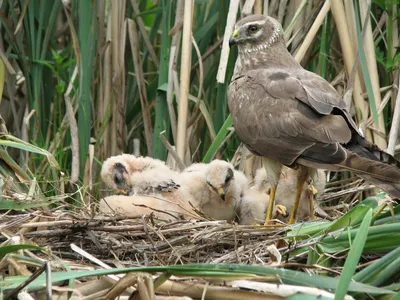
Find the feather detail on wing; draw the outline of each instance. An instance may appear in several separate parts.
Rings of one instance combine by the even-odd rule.
[[[337,164],[342,168],[352,171],[356,174],[380,188],[384,190],[389,193],[393,197],[400,197],[400,170],[396,167],[381,162],[377,160],[373,160],[368,158],[362,157],[350,151],[346,150],[347,158],[342,162]]]
[[[285,165],[292,165],[297,158],[303,155],[310,159],[332,164],[342,161],[345,157],[343,151],[339,149],[339,144],[348,142],[351,137],[351,132],[345,119],[340,115],[323,115],[317,112],[304,102],[299,100],[297,96],[305,97],[306,93],[295,79],[288,89],[279,84],[268,84],[259,77],[245,75],[235,79],[231,84],[229,91],[229,108],[232,114],[234,125],[237,133],[241,139],[252,152],[258,155],[265,156],[278,161]],[[277,81],[279,77],[288,80],[282,72],[273,76]],[[326,155],[328,150],[331,156]]]

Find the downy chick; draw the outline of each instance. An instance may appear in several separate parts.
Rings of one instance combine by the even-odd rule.
[[[197,165],[190,167],[180,174],[180,178],[181,188],[186,195],[188,200],[200,211],[206,216],[213,219],[231,221],[235,219],[242,194],[243,196],[244,188],[248,185],[247,178],[240,172],[234,170],[233,165],[225,161],[219,160],[215,160],[207,165]]]
[[[176,181],[178,173],[170,169],[163,161],[149,157],[138,157],[128,154],[121,154],[123,155],[113,156],[107,159],[103,164],[101,172],[101,177],[108,187],[116,191],[121,192],[126,195],[141,194],[139,195],[151,194],[155,194],[172,190],[178,188]]]
[[[310,182],[304,186],[300,200],[299,207],[297,214],[297,222],[306,221],[310,219],[310,212],[309,201],[310,197],[314,197],[318,193],[323,193],[326,185],[326,173],[322,170],[318,170]],[[289,212],[292,211],[293,205],[294,194],[296,193],[296,181],[297,175],[296,170],[287,167],[283,167],[281,177],[276,193],[276,204],[285,206]],[[282,216],[278,216],[278,219],[287,222],[289,218]],[[317,202],[314,201],[314,206],[317,206]]]
[[[268,205],[269,197],[269,192],[270,184],[268,183],[266,173],[264,168],[259,168],[256,172],[254,179],[254,184],[249,188],[245,191],[239,209],[239,225],[251,225],[260,224],[264,222],[265,218],[265,213]],[[277,204],[274,208],[274,219],[277,215],[287,215],[286,207]]]
[[[165,221],[181,219],[189,219],[197,216],[190,212],[191,210],[185,203],[169,200],[164,197],[160,197],[136,195],[127,196],[121,195],[113,195],[100,200],[99,209],[100,214],[105,215],[112,215],[116,214],[121,216],[130,217],[141,217],[144,215],[149,215],[152,213],[156,219],[165,220]]]

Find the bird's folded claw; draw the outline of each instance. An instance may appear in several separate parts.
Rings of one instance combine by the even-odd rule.
[[[314,185],[312,184],[311,183],[308,187],[308,188],[312,193],[314,196],[318,193],[318,191]]]
[[[276,214],[279,215],[284,216],[282,217],[287,217],[288,215],[287,207],[283,205],[277,204],[275,207],[276,211]]]

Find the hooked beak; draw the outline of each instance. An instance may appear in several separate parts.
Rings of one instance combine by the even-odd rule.
[[[217,191],[222,200],[225,201],[226,191],[226,187],[219,187]]]
[[[233,32],[231,37],[229,41],[229,47],[231,47],[237,43],[238,31],[236,28]]]

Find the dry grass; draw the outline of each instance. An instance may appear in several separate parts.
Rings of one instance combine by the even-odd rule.
[[[187,221],[165,222],[153,219],[151,215],[138,219],[114,216],[107,217],[91,216],[93,207],[86,210],[65,204],[56,209],[48,210],[28,209],[27,213],[5,214],[1,217],[0,228],[0,242],[3,246],[23,244],[37,245],[44,247],[44,251],[20,250],[16,253],[5,256],[0,263],[0,270],[5,274],[31,276],[31,270],[37,269],[41,262],[49,261],[51,272],[92,270],[101,269],[152,266],[164,266],[195,263],[223,263],[272,266],[280,267],[309,268],[305,263],[297,263],[298,259],[288,259],[290,251],[296,249],[296,245],[288,244],[283,228],[274,230],[251,226],[242,226],[224,221]],[[203,293],[207,293],[206,299],[241,299],[245,298],[258,299],[281,299],[285,296],[299,292],[318,295],[331,294],[320,289],[312,288],[270,284],[265,282],[270,280],[257,276],[253,278],[241,277],[215,279],[204,277],[171,277],[157,287],[157,295],[189,296],[200,299]],[[133,273],[123,277],[112,275],[99,279],[93,277],[77,281],[73,289],[53,287],[53,299],[65,299],[67,290],[73,291],[75,296],[85,295],[85,299],[96,299],[107,294],[107,299],[113,299],[120,294],[128,296],[136,291],[141,295],[154,291],[154,278],[148,273]],[[344,212],[348,208],[344,206],[329,213],[336,216],[339,211]],[[18,196],[12,193],[4,196],[5,200]],[[42,292],[36,293],[30,292],[38,300]],[[24,195],[18,194],[19,202]],[[64,201],[60,198],[58,204]]]
[[[124,266],[166,266],[193,263],[220,263],[276,266],[286,271],[299,270],[296,276],[307,275],[313,282],[290,280],[281,275],[267,278],[255,272],[231,278],[226,271],[217,280],[206,272],[179,276],[171,271],[141,272],[123,271],[123,275],[73,277],[59,281],[47,279],[46,285],[19,294],[20,299],[67,299],[68,291],[73,291],[71,299],[113,299],[120,295],[124,299],[161,299],[161,295],[188,296],[199,299],[279,299],[297,293],[333,297],[331,292],[339,285],[315,287],[316,274],[329,275],[326,280],[354,272],[345,269],[345,255],[352,251],[348,236],[363,231],[359,224],[372,209],[371,239],[367,241],[353,280],[380,287],[396,283],[400,260],[385,253],[399,247],[394,243],[399,237],[399,206],[386,205],[386,197],[378,197],[359,203],[373,192],[371,187],[345,174],[334,174],[320,200],[331,222],[320,223],[321,229],[312,228],[313,223],[304,223],[293,232],[287,229],[271,230],[216,221],[179,221],[172,223],[159,222],[150,216],[142,219],[122,219],[115,216],[100,219],[95,216],[95,209],[102,192],[98,174],[101,162],[111,155],[127,152],[149,155],[166,160],[177,169],[196,161],[207,162],[214,157],[231,160],[251,178],[254,171],[254,158],[247,158],[231,126],[232,122],[226,107],[226,90],[234,66],[235,54],[229,53],[228,40],[238,14],[261,13],[272,15],[283,23],[290,52],[303,66],[329,80],[346,99],[356,121],[368,139],[394,154],[398,151],[399,105],[399,42],[398,1],[301,1],[297,0],[197,1],[183,1],[125,1],[51,1],[39,7],[34,1],[3,0],[0,9],[0,94],[1,132],[6,133],[4,122],[11,133],[23,141],[0,135],[0,186],[2,190],[0,224],[0,272],[8,280],[17,280],[17,275],[30,276],[43,274],[68,275],[75,271],[113,268],[112,273]],[[34,244],[47,248],[43,251],[21,248],[20,244]],[[5,290],[6,298],[18,294],[22,287]],[[378,267],[365,276],[361,271],[375,263]],[[15,252],[6,252],[7,245],[16,245]],[[352,289],[352,296],[362,297]]]

